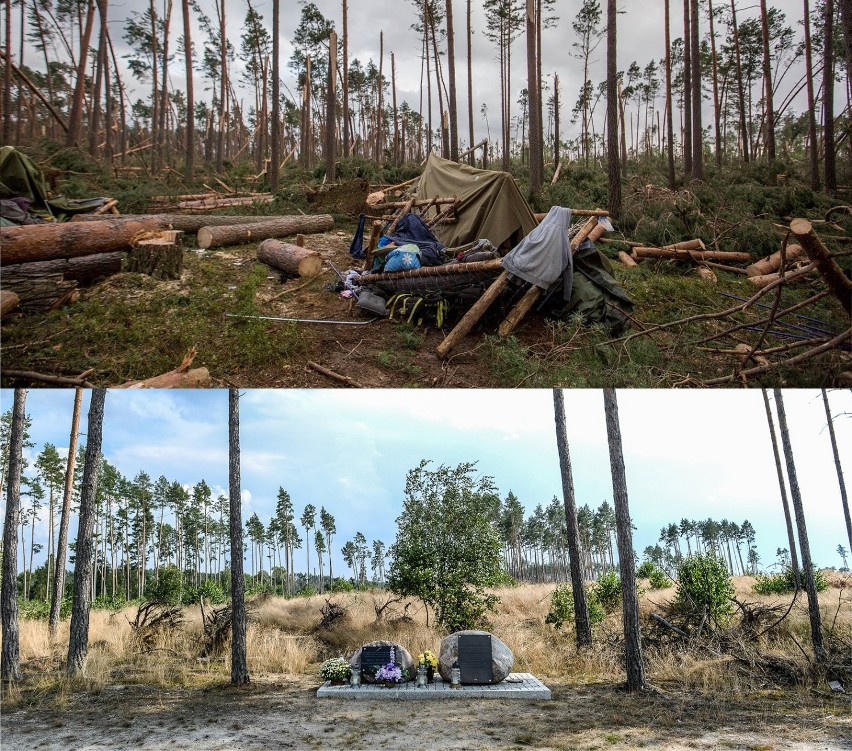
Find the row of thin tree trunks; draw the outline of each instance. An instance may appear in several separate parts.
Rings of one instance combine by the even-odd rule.
[[[104,144],[98,144],[101,105],[100,96],[102,81],[106,81],[104,103],[107,123],[112,122],[111,111],[112,98],[109,94],[109,71],[107,47],[114,57],[106,25],[107,13],[107,0],[98,0],[98,13],[101,18],[102,29],[96,58],[97,62],[90,100],[84,97],[84,92],[79,86],[75,88],[69,120],[68,142],[77,141],[79,128],[78,123],[84,104],[89,114],[89,149],[96,154],[102,145],[108,155],[112,155],[111,126],[104,129]],[[167,126],[174,114],[168,106],[167,67],[163,66],[162,76],[158,79],[156,69],[158,56],[155,48],[153,57],[154,65],[154,90],[152,94],[153,111],[151,134],[151,167],[154,172],[163,164],[171,161],[171,136],[174,129]],[[239,114],[236,140],[232,138],[229,102],[235,99],[226,73],[221,82],[220,97],[221,101],[216,158],[217,166],[235,150],[239,152],[245,149],[251,140]],[[693,138],[693,133],[700,132],[700,107],[695,108],[686,96],[683,109],[686,116],[683,130],[685,151],[684,156],[687,173],[692,175],[695,168],[699,170],[693,176],[700,177],[703,147],[702,139]],[[761,6],[764,31],[764,85],[768,107],[764,109],[766,154],[771,161],[775,156],[774,120],[775,114],[771,96],[773,91],[768,54],[768,31],[766,17],[766,2],[762,0]],[[535,0],[530,0],[528,9],[528,40],[532,39],[534,43],[528,45],[528,66],[534,67],[537,72],[536,78],[530,77],[530,81],[541,80],[540,52],[541,4]],[[262,165],[270,143],[278,144],[281,140],[267,130],[268,119],[266,108],[266,68],[264,68],[264,88],[263,105],[260,109],[259,126],[254,135],[257,164]],[[542,128],[540,124],[533,122],[541,113],[540,100],[536,107],[532,97],[540,96],[540,85],[531,87],[530,129],[531,145],[530,152],[536,155],[536,165],[544,147],[538,143]],[[373,125],[374,137],[365,132],[360,139],[350,137],[349,124],[344,128],[340,122],[334,130],[343,133],[344,154],[349,153],[348,146],[350,140],[356,145],[375,140],[377,146],[382,143],[383,126],[378,120]],[[746,137],[747,131],[744,98],[740,82],[739,93],[739,108],[741,116],[741,126],[740,143],[742,156],[747,162],[754,153],[755,145],[752,136]],[[718,77],[714,72],[713,79],[714,118],[716,141],[715,153],[717,162],[721,162],[723,151],[721,140],[720,115],[723,102],[719,101]],[[813,106],[810,106],[809,129],[810,155],[812,166],[812,183],[819,186],[818,151],[815,136],[815,115]],[[187,124],[184,134],[178,133],[186,145],[184,149],[187,166],[191,167],[197,147],[194,137],[194,117],[188,111]],[[431,27],[431,37],[435,55],[435,69],[440,111],[444,111],[441,99],[442,79],[437,48],[435,41],[434,18],[431,25],[425,25],[424,38],[424,47],[428,46]],[[684,0],[685,31],[689,29],[690,33],[685,35],[685,39],[689,44],[698,34],[697,12],[690,6],[697,4],[695,0]],[[810,57],[810,38],[808,9],[808,0],[805,0],[805,37],[807,56],[806,74],[809,103],[813,103],[813,78]],[[833,145],[833,107],[830,96],[826,96],[823,141]],[[457,128],[452,123],[457,122],[455,96],[449,98],[450,141],[449,156],[457,151]],[[825,149],[823,153],[826,166],[826,177],[829,190],[836,182],[834,149]],[[394,106],[393,160],[398,163],[403,157],[404,147],[400,149],[401,142],[398,115]],[[504,103],[503,159],[505,169],[510,153],[504,146],[511,140],[508,130],[509,92],[505,91]],[[209,117],[204,145],[205,158],[211,159],[213,123]],[[119,81],[119,90],[122,118],[119,130],[120,137],[124,140],[126,131],[123,87]],[[87,13],[84,35],[91,35],[94,17],[94,4],[90,3]],[[344,65],[344,119],[348,114],[348,83],[346,79],[346,65]],[[712,11],[711,7],[711,45],[713,69],[716,70],[715,38],[712,26]],[[505,58],[505,74],[500,77],[508,80],[511,70],[508,48]],[[668,120],[672,110],[667,75],[667,98],[666,111]],[[171,18],[171,2],[169,2],[163,21],[168,28]],[[87,52],[83,51],[78,62],[78,70],[84,70]],[[830,0],[826,8],[826,20],[833,18],[833,4]],[[828,81],[833,72],[830,65],[823,66],[824,78]],[[622,157],[625,157],[624,136],[624,113],[622,104]],[[217,11],[224,27],[224,0],[221,6],[217,4]],[[184,32],[188,32],[188,9],[184,7]],[[126,144],[119,143],[119,149],[122,160],[127,154]],[[696,54],[690,49],[693,74],[696,67]],[[738,48],[735,8],[732,7],[735,29],[734,38]],[[453,91],[455,84],[454,69],[450,71],[450,86]],[[423,142],[418,138],[417,157],[422,155]],[[152,2],[151,9],[152,22],[158,18]],[[686,88],[692,88],[692,96],[694,101],[698,88],[690,85]],[[431,143],[432,128],[430,124],[427,151]],[[310,158],[310,149],[303,149],[306,159]],[[393,93],[396,100],[395,73],[393,79]],[[827,35],[831,33],[832,23],[826,25]],[[586,158],[588,157],[586,138],[583,147]],[[844,26],[844,34],[849,35],[847,22]],[[431,76],[426,81],[431,92]],[[671,165],[674,159],[670,150],[669,155]],[[163,56],[167,58],[167,49],[163,48]],[[413,156],[413,149],[409,149],[408,157]],[[377,158],[381,157],[378,150],[373,154]],[[832,87],[824,87],[827,95]],[[636,149],[638,154],[639,140],[637,136]],[[447,43],[452,46],[451,33]],[[468,50],[468,66],[470,69],[470,54]],[[473,105],[469,100],[469,114]],[[168,34],[163,44],[168,45]],[[688,75],[690,71],[688,66],[684,73]],[[20,117],[16,127],[21,128]],[[328,135],[322,138],[328,144]],[[669,144],[673,140],[669,132]],[[192,87],[191,76],[188,89]],[[426,56],[427,68],[430,59]],[[448,19],[448,30],[452,29]],[[429,120],[431,125],[431,104]],[[538,53],[534,54],[537,43]],[[723,85],[723,95],[727,89]],[[587,115],[584,111],[584,124]],[[305,110],[311,109],[306,105]],[[529,20],[530,13],[533,19]]]

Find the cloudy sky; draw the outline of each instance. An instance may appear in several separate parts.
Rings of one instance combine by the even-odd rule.
[[[550,390],[499,391],[479,390],[257,390],[243,392],[241,399],[242,483],[245,519],[255,511],[265,522],[272,514],[279,485],[291,493],[298,517],[307,502],[327,509],[337,518],[334,570],[345,571],[339,548],[358,531],[390,544],[395,538],[395,520],[400,512],[406,473],[423,459],[450,465],[477,460],[480,472],[493,477],[503,498],[511,489],[529,509],[562,496]],[[656,543],[662,526],[680,518],[750,520],[757,531],[757,544],[764,566],[774,563],[776,548],[787,546],[777,480],[760,391],[627,391],[618,393],[635,549]],[[104,456],[130,479],[140,470],[191,486],[204,478],[216,494],[227,491],[227,391],[144,391],[108,392],[104,429]],[[837,544],[848,546],[823,404],[818,391],[785,391],[785,399],[814,560],[821,566],[840,566]],[[568,430],[578,503],[595,507],[612,496],[601,391],[565,391]],[[27,411],[33,418],[30,463],[47,440],[66,455],[74,392],[42,389],[28,392]],[[848,390],[829,393],[842,457],[852,456],[852,394]],[[12,391],[0,391],[3,411],[11,407]],[[37,534],[46,538],[44,521]]]
[[[390,79],[390,52],[396,57],[398,97],[418,110],[421,93],[420,37],[410,28],[415,18],[413,0],[349,0],[350,57],[365,63],[371,58],[378,64],[380,31],[384,33],[385,75]],[[576,36],[570,26],[580,8],[581,0],[556,0],[554,13],[561,19],[554,27],[544,30],[542,45],[543,69],[550,87],[555,73],[559,75],[563,103],[563,138],[575,136],[576,127],[567,123],[582,82],[582,63],[573,56]],[[622,0],[619,5],[623,13],[619,19],[619,69],[626,69],[634,59],[643,67],[652,59],[661,59],[664,55],[663,0]],[[487,103],[492,134],[495,138],[499,124],[499,77],[496,47],[485,38],[482,0],[472,1],[474,114],[477,139],[485,135],[485,124],[480,115],[480,104]],[[301,17],[302,2],[281,2],[281,45],[283,81],[294,92],[294,77],[285,67],[293,50],[291,39]],[[466,2],[458,0],[454,3],[459,108],[464,112],[467,95],[466,74]],[[148,5],[134,0],[111,0],[109,6],[111,35],[120,59],[128,50],[122,36],[127,15]],[[247,8],[246,0],[227,0],[226,15],[229,39],[238,50]],[[521,89],[526,88],[525,43],[523,35],[513,45],[512,101],[517,101]],[[778,0],[769,4],[787,13],[787,23],[801,36],[801,0]],[[342,0],[314,0],[321,13],[333,22],[339,34],[342,30]],[[605,49],[603,42],[593,55],[590,75],[595,82],[604,79]],[[758,15],[758,0],[739,0],[737,4],[739,21]],[[672,2],[672,38],[682,36],[682,15],[679,2]],[[272,0],[253,0],[252,5],[263,17],[267,28],[271,26]],[[171,69],[172,87],[184,89],[183,63],[176,59]],[[182,29],[180,5],[175,2],[171,28],[173,47]],[[132,93],[133,100],[148,93],[129,73],[123,76]],[[216,19],[214,0],[199,0],[199,5],[210,18]],[[200,91],[210,84],[196,74],[196,98],[209,98],[210,93]],[[236,82],[245,63],[237,56],[231,78]],[[199,52],[203,41],[196,23],[193,40]],[[27,52],[27,63],[41,68],[41,62]],[[467,134],[467,117],[460,115],[460,131]],[[702,37],[708,32],[706,21],[702,21]],[[710,102],[704,105],[710,118]],[[245,92],[247,105],[253,98]],[[13,23],[13,34],[17,34],[17,23]],[[602,104],[597,114],[603,116]],[[717,37],[724,32],[717,28]]]

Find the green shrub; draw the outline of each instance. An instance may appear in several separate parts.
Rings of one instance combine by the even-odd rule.
[[[574,601],[572,589],[569,584],[562,584],[557,586],[552,594],[550,610],[545,618],[545,623],[554,625],[555,629],[560,629],[564,623],[574,623]],[[587,597],[587,606],[590,624],[593,626],[603,621],[605,617],[604,609],[593,592],[588,592]]]
[[[227,597],[223,588],[218,582],[209,578],[196,587],[192,586],[186,588],[182,598],[182,602],[188,604],[194,604],[200,602],[202,597],[209,602],[213,604],[220,604],[226,601]]]
[[[645,560],[638,568],[635,575],[639,578],[643,578],[650,579],[655,571],[659,570],[657,565],[653,561]]]
[[[18,602],[19,617],[34,620],[48,620],[50,612],[50,602],[45,600],[27,600],[19,597]],[[60,608],[60,619],[66,619],[71,615],[72,598],[64,598],[61,603]]]
[[[656,590],[668,588],[672,583],[672,581],[668,575],[660,568],[656,567],[649,577],[649,583],[652,590]]]
[[[793,592],[795,588],[792,567],[787,567],[782,573],[765,575],[758,574],[753,589],[755,593],[764,595],[775,594],[784,594]],[[816,588],[819,592],[827,590],[828,584],[821,570],[814,568],[813,574]]]
[[[158,580],[147,588],[146,599],[151,602],[172,605],[179,605],[183,600],[183,580],[181,571],[177,568],[173,566],[167,566],[160,569],[158,573]]]
[[[121,610],[130,604],[123,596],[119,595],[105,596],[103,595],[98,597],[93,601],[91,606],[93,610],[111,610],[116,611]]]
[[[707,613],[717,621],[724,621],[733,614],[732,599],[735,593],[731,577],[726,566],[722,560],[711,555],[693,555],[682,561],[678,568],[678,578],[675,602],[678,607],[684,610],[706,609]]]
[[[603,608],[607,612],[612,612],[621,606],[622,596],[622,588],[620,579],[614,572],[610,572],[601,576],[593,586],[591,592],[597,601]]]

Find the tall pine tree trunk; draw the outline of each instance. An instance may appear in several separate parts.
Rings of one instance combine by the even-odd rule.
[[[77,442],[82,401],[82,388],[76,388],[75,393],[71,430],[69,441],[69,451],[66,467],[63,496],[63,503],[60,515],[60,521],[56,553],[55,573],[51,598],[51,605],[49,619],[49,631],[51,639],[55,638],[57,632],[60,615],[61,605],[64,594],[66,559],[67,555],[67,540],[77,453]]]
[[[235,388],[229,388],[229,489],[231,572],[232,612],[231,616],[232,646],[231,684],[237,686],[249,684],[250,680],[247,663],[246,648],[246,628],[245,583],[243,571],[243,534],[240,477],[239,391]]]
[[[88,55],[94,22],[95,9],[94,0],[89,0],[85,25],[76,73],[76,83],[69,115],[68,128],[66,135],[66,146],[72,147],[78,145],[82,124],[82,117],[85,94],[85,84]]]
[[[781,436],[786,462],[792,500],[795,513],[801,553],[805,587],[807,595],[812,641],[817,664],[825,664],[827,658],[823,642],[818,596],[815,584],[814,571],[810,550],[801,494],[798,482],[792,446],[791,444],[782,394],[780,389],[776,388],[774,392]]]
[[[673,108],[672,87],[670,11],[670,0],[664,0],[665,8],[664,20],[665,30],[665,46],[666,50],[665,61],[665,86],[667,141],[667,152],[669,187],[673,191],[676,186],[674,147]]]
[[[564,395],[561,389],[554,389],[553,394],[557,443],[563,492],[563,499],[566,521],[566,530],[569,553],[575,620],[577,647],[591,646],[592,641],[591,630],[584,582],[575,494],[566,426],[564,403]]]
[[[350,157],[349,118],[350,120],[349,107],[348,55],[348,4],[347,0],[342,0],[342,47],[343,63],[342,86],[343,131],[342,135],[343,143],[343,158]]]
[[[816,109],[813,73],[813,57],[810,18],[810,0],[804,0],[804,30],[806,83],[808,107],[808,144],[810,168],[810,180],[811,188],[815,191],[820,191],[819,150],[817,132]]]
[[[612,479],[620,573],[621,577],[627,683],[628,691],[637,691],[645,688],[645,676],[641,645],[638,598],[636,585],[631,523],[616,394],[613,389],[603,389],[604,404]]]
[[[774,162],[776,154],[775,131],[775,119],[772,74],[770,51],[769,24],[766,0],[760,0],[760,6],[762,33],[764,95],[766,134],[765,138],[768,162]]]
[[[447,55],[449,84],[448,99],[450,137],[450,159],[458,162],[459,147],[457,98],[455,64],[454,35],[452,0],[446,0]]]
[[[794,528],[788,500],[785,482],[772,414],[770,407],[767,390],[763,389],[762,391],[772,445],[782,504],[786,525],[793,578],[796,589],[801,588],[801,577]]]
[[[704,180],[703,165],[703,136],[701,56],[699,21],[699,0],[691,0],[691,43],[690,47],[692,66],[691,82],[692,86],[692,131],[693,154],[692,175],[697,180]]]
[[[0,625],[2,629],[2,650],[0,654],[0,678],[5,683],[17,681],[20,677],[17,567],[17,526],[20,513],[20,492],[23,463],[23,449],[26,417],[25,410],[27,390],[15,388],[9,440],[8,474],[6,481],[6,506],[3,535],[2,588],[0,592]]]
[[[827,421],[832,448],[833,455],[838,481],[840,493],[850,550],[852,550],[852,518],[850,518],[850,510],[845,483],[836,440],[833,421],[830,409],[826,389],[821,390]]]
[[[469,148],[473,146],[475,142],[473,111],[473,94],[472,61],[472,0],[467,0],[466,28],[467,38],[467,76],[468,102]],[[471,166],[474,166],[475,160],[475,155],[472,149],[468,156],[468,161]]]
[[[835,148],[834,121],[834,88],[835,84],[834,69],[834,0],[825,0],[824,29],[823,96],[823,140],[825,171],[825,184],[827,192],[832,195],[837,195],[836,155]]]
[[[608,210],[613,217],[619,218],[622,206],[621,177],[619,159],[618,126],[617,40],[617,5],[616,0],[608,0],[607,39],[607,147],[608,169]]]
[[[732,27],[734,43],[736,70],[736,76],[738,88],[738,105],[740,125],[740,135],[742,147],[743,161],[747,164],[750,160],[750,141],[746,113],[746,104],[739,38],[736,9],[734,0],[731,0]]]
[[[683,115],[684,119],[683,136],[684,171],[687,178],[692,177],[693,171],[693,158],[692,129],[693,125],[692,110],[692,92],[693,86],[692,81],[691,48],[692,44],[691,27],[690,0],[683,0],[684,37],[683,88]]]
[[[717,57],[713,6],[712,0],[708,0],[711,49],[713,88],[714,116],[715,148],[715,160],[717,169],[722,167],[722,155],[723,149],[722,142],[721,119],[721,111],[719,95],[718,76],[718,61]]]
[[[74,591],[66,669],[70,676],[80,675],[84,670],[88,647],[88,639],[92,574],[94,561],[93,533],[97,510],[97,489],[101,460],[102,432],[106,389],[92,389],[89,409],[85,461],[80,496],[80,506],[77,539],[75,551]]]
[[[529,166],[530,188],[531,196],[534,202],[540,193],[543,185],[543,159],[542,146],[540,142],[541,129],[539,120],[541,112],[538,102],[538,87],[537,83],[538,75],[536,34],[537,28],[536,23],[535,0],[526,0],[526,14],[527,80],[529,115]]]
[[[191,21],[189,0],[182,0],[182,7],[186,87],[186,120],[184,152],[185,165],[184,174],[184,181],[190,185],[194,178],[195,127],[193,68],[191,34]]]

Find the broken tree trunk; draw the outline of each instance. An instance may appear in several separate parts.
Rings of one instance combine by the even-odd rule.
[[[693,261],[709,261],[747,262],[752,260],[753,256],[746,252],[684,250],[672,248],[660,248],[638,247],[632,250],[636,258],[653,258],[670,260]]]
[[[204,367],[195,369],[189,369],[196,354],[194,347],[186,355],[180,366],[174,370],[145,380],[126,382],[116,388],[205,388],[211,386],[211,381],[208,369]]]
[[[214,199],[205,199],[186,201],[181,201],[176,204],[177,209],[182,210],[202,212],[218,209],[251,204],[256,203],[268,203],[274,201],[274,196],[270,195],[253,195],[251,196],[225,197]]]
[[[75,257],[103,253],[129,250],[140,237],[147,233],[164,229],[164,223],[157,221],[121,221],[116,218],[104,218],[96,222],[83,223],[39,224],[0,228],[0,246],[2,250],[0,265],[6,266],[15,264]]]
[[[3,289],[5,290],[0,290],[0,318],[5,318],[10,313],[17,308],[20,302],[19,296],[14,291]]]
[[[291,275],[297,275],[303,277],[317,276],[322,271],[322,258],[318,252],[294,245],[289,244],[273,239],[267,239],[260,243],[257,250],[257,256],[258,260],[278,270]]]
[[[746,271],[749,277],[753,277],[770,274],[779,270],[781,266],[782,258],[782,252],[779,250],[769,256],[746,267]],[[791,244],[787,246],[784,255],[788,263],[798,260],[805,252],[801,245]]]
[[[182,237],[183,232],[176,230],[167,230],[162,232],[156,237],[139,240],[128,254],[127,271],[141,273],[157,279],[165,280],[181,278],[183,255]]]
[[[831,257],[820,239],[813,230],[811,223],[805,219],[794,219],[790,225],[790,230],[797,238],[810,259],[816,263],[818,270],[825,280],[832,293],[840,300],[847,315],[852,315],[852,282],[845,275],[843,271]]]
[[[310,234],[330,231],[334,226],[332,215],[324,214],[313,216],[282,216],[260,222],[239,223],[228,226],[203,226],[198,231],[198,245],[202,248],[220,247],[260,241],[268,239],[285,237],[299,233]]]

